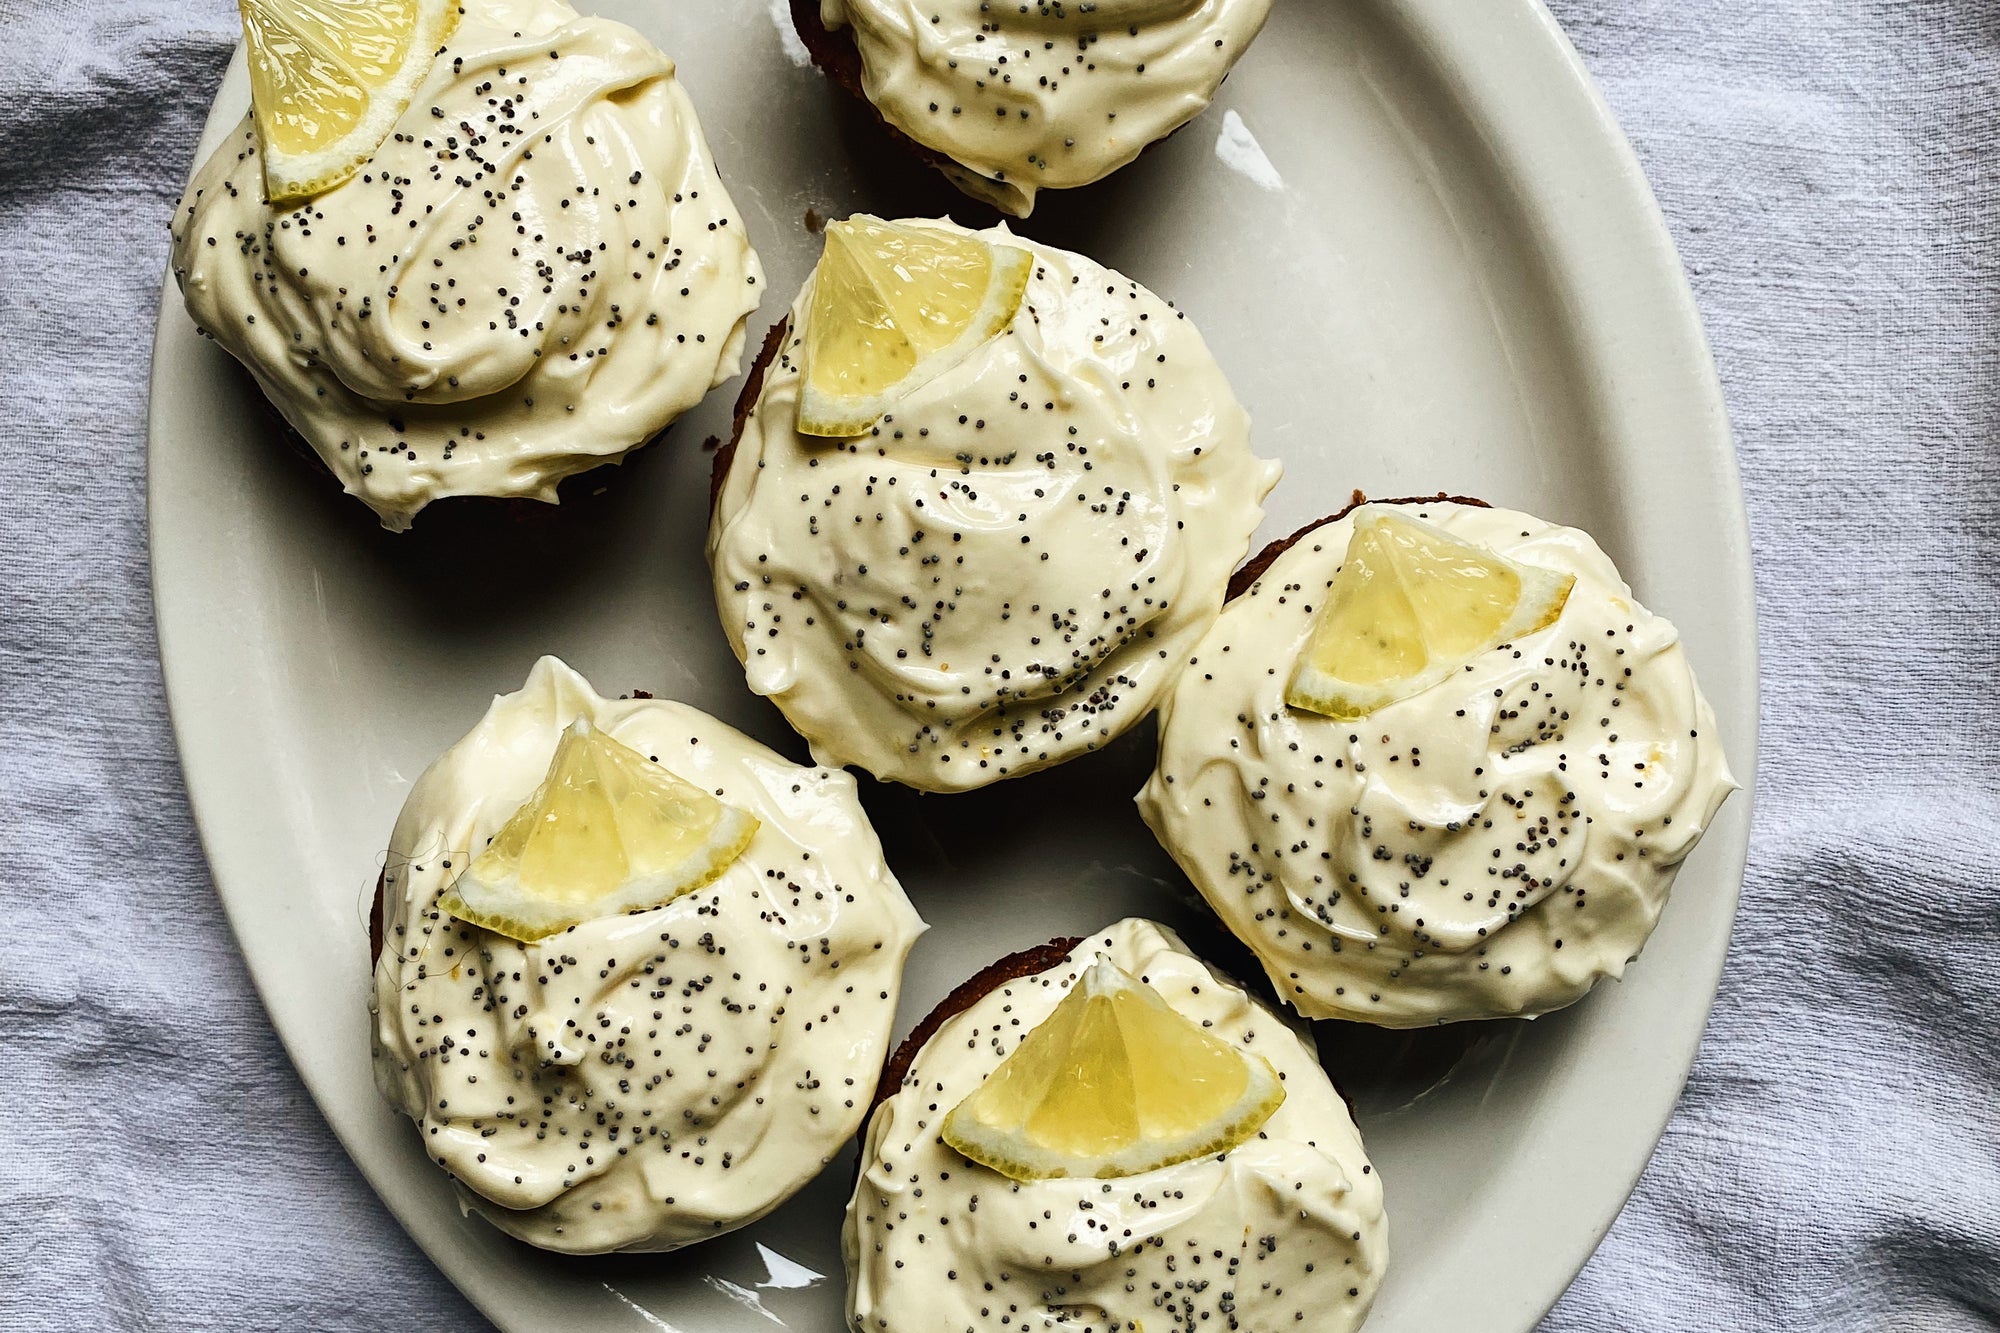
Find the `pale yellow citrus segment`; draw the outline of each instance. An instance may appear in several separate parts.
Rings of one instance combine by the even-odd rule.
[[[239,0],[256,121],[264,165],[268,198],[277,204],[322,193],[350,177],[378,149],[430,70],[435,54],[455,29],[460,15],[458,0]]]
[[[841,438],[866,431],[901,398],[955,366],[1014,321],[1034,264],[1030,251],[956,231],[859,215],[828,226],[802,330],[802,379],[797,428],[806,435]]]
[[[1252,1137],[1284,1100],[1284,1089],[1268,1062],[1212,1035],[1171,1007],[1157,992],[1100,955],[1052,1012],[945,1120],[941,1137],[958,1152],[1015,1180],[1124,1177],[1232,1149]]]
[[[1575,581],[1572,575],[1514,561],[1489,548],[1462,539],[1433,524],[1386,507],[1367,507],[1357,512],[1350,542],[1285,694],[1290,705],[1346,721],[1432,687],[1482,653],[1553,623],[1562,612]]]
[[[747,848],[760,821],[690,784],[580,718],[562,736],[547,775],[532,797],[509,818],[439,901],[442,910],[459,919],[528,943],[586,921],[660,906],[713,881]]]

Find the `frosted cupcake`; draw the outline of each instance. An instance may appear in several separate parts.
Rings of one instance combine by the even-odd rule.
[[[1267,18],[1271,0],[1099,0],[1095,3],[990,4],[982,0],[791,0],[795,27],[818,65],[849,92],[864,99],[890,133],[937,167],[960,189],[1010,215],[1027,217],[1040,190],[1083,186],[1105,177],[1203,111]]]
[[[575,1253],[672,1249],[729,1231],[763,1215],[816,1176],[860,1126],[887,1051],[904,957],[923,927],[885,863],[848,774],[797,767],[698,710],[658,699],[605,700],[561,662],[548,657],[416,782],[393,831],[377,905],[373,1014],[376,1079],[387,1100],[418,1122],[427,1154],[459,1182],[467,1204],[511,1235],[544,1248]]]
[[[301,5],[262,0],[246,11],[257,107],[198,172],[173,219],[173,268],[196,324],[247,367],[273,405],[334,476],[396,530],[432,501],[451,496],[527,497],[553,502],[561,478],[625,457],[739,369],[746,317],[759,304],[763,275],[671,60],[627,26],[577,15],[563,0],[426,0],[418,29],[389,32],[405,44],[401,73],[361,70],[381,33],[346,30],[395,22],[357,5],[314,23]],[[367,107],[344,140],[363,154],[340,174],[338,146],[303,145],[284,94],[300,82],[299,52]]]
[[[1736,784],[1674,627],[1636,603],[1611,562],[1588,535],[1517,512],[1446,499],[1358,505],[1267,550],[1196,651],[1163,709],[1158,767],[1138,799],[1141,814],[1231,930],[1257,953],[1278,992],[1305,1014],[1402,1027],[1503,1016],[1531,1017],[1571,1004],[1637,956],[1659,920],[1677,869]]]
[[[854,764],[881,778],[932,791],[966,790],[1059,763],[1101,746],[1148,714],[1219,609],[1229,572],[1245,550],[1279,468],[1249,452],[1248,419],[1191,322],[1147,289],[1083,257],[992,230],[858,217],[829,227],[826,254],[750,376],[732,443],[719,455],[708,549],[721,622],[755,692],[772,698],[823,764]]]
[[[1294,1328],[1347,1333],[1363,1323],[1387,1263],[1382,1191],[1345,1103],[1317,1062],[1309,1039],[1196,958],[1170,930],[1144,920],[1126,920],[1084,940],[1063,940],[1003,960],[952,995],[897,1053],[866,1131],[861,1170],[843,1229],[850,1326],[873,1333],[932,1333],[936,1330]]]

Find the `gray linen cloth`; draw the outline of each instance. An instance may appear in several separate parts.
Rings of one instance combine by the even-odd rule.
[[[1754,537],[1764,653],[1765,748],[1751,868],[1723,991],[1685,1099],[1634,1199],[1546,1327],[1554,1331],[2000,1328],[2000,384],[2000,0],[1555,0],[1555,11],[1601,82],[1649,171],[1693,279],[1734,416]],[[194,839],[165,713],[151,620],[144,512],[146,374],[170,211],[238,28],[228,0],[0,0],[0,905],[0,1328],[466,1329],[480,1321],[372,1197],[298,1084],[247,980]]]

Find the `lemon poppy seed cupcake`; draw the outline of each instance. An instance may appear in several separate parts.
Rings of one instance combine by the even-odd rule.
[[[751,377],[736,436],[719,459],[708,549],[719,616],[753,691],[773,699],[821,760],[929,791],[962,791],[1041,769],[1100,747],[1146,716],[1220,606],[1229,572],[1245,551],[1279,467],[1250,453],[1247,417],[1190,321],[1155,294],[1086,258],[995,230],[858,217],[829,227],[826,253]]]
[[[677,1248],[737,1228],[768,1212],[818,1174],[860,1126],[886,1055],[905,956],[923,926],[887,866],[848,774],[797,767],[695,709],[660,699],[605,700],[564,664],[548,657],[416,782],[393,831],[378,904],[379,942],[371,1007],[377,1082],[387,1099],[419,1124],[426,1153],[458,1181],[468,1205],[508,1233],[540,1247],[574,1253]]]
[[[420,44],[436,24],[397,34],[388,15],[357,6],[325,12],[284,0],[245,5],[258,107],[199,170],[174,216],[172,266],[196,325],[247,367],[277,411],[334,476],[393,529],[404,529],[425,505],[452,496],[554,498],[562,478],[615,461],[651,439],[739,368],[746,320],[761,298],[762,271],[671,60],[629,27],[576,14],[563,0],[429,0],[409,8],[449,31],[442,50]],[[353,133],[382,122],[343,178],[317,150],[295,178],[301,112],[286,119],[280,94],[305,82],[298,59],[357,99],[372,50],[398,35],[409,46],[406,87],[386,75]]]
[[[1042,1328],[1295,1328],[1350,1333],[1364,1322],[1388,1261],[1381,1187],[1344,1101],[1316,1060],[1310,1038],[1204,964],[1167,927],[1134,919],[1000,961],[951,997],[902,1048],[864,1135],[861,1169],[843,1228],[850,1326],[875,1333]]]
[[[1256,580],[1227,604],[1163,706],[1158,767],[1137,800],[1143,817],[1229,928],[1257,953],[1279,995],[1310,1017],[1353,1019],[1393,1027],[1545,1013],[1577,1001],[1605,976],[1619,977],[1656,927],[1677,870],[1736,783],[1674,626],[1641,606],[1590,536],[1518,512],[1442,499],[1353,506],[1260,556]]]
[[[1028,217],[1040,190],[1085,186],[1122,167],[1204,110],[1268,17],[1271,0],[1105,0],[996,5],[979,0],[791,0],[795,26],[816,63],[849,92],[865,100],[889,132],[938,168],[962,191],[1012,216]]]

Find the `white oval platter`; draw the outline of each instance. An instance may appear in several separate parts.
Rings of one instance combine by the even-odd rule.
[[[1746,526],[1721,398],[1683,275],[1637,164],[1559,29],[1535,0],[1284,0],[1210,112],[1106,184],[1046,200],[1021,231],[1107,261],[1190,311],[1254,417],[1257,450],[1287,465],[1259,541],[1344,505],[1349,494],[1469,493],[1587,528],[1601,539],[1647,604],[1678,622],[1746,786],[1756,757],[1756,638]],[[245,375],[191,326],[168,281],[152,369],[150,520],[159,631],[171,709],[201,840],[256,983],[304,1083],[372,1185],[444,1272],[501,1328],[713,1332],[840,1327],[839,1224],[852,1152],[785,1207],[742,1233],[674,1255],[578,1260],[540,1255],[463,1214],[411,1128],[378,1098],[368,1069],[366,906],[392,820],[414,776],[545,652],[561,654],[609,693],[641,688],[693,702],[800,759],[805,749],[768,705],[748,694],[716,623],[702,556],[709,435],[727,432],[732,385],[587,497],[520,531],[426,518],[401,537],[290,458]],[[1685,1080],[1724,959],[1751,824],[1747,793],[1732,800],[1684,869],[1662,926],[1626,979],[1556,1017],[1402,1036],[1323,1024],[1327,1062],[1354,1097],[1389,1199],[1393,1261],[1369,1333],[1531,1329],[1591,1253],[1642,1170]],[[900,1019],[904,1031],[953,985],[1002,953],[1133,914],[1197,922],[1197,900],[1131,809],[1154,741],[1150,726],[1085,761],[972,796],[935,798],[864,784],[892,863],[933,928],[912,956]],[[807,64],[779,0],[609,0],[585,7],[634,24],[674,55],[771,279],[751,348],[817,257],[806,212],[990,217],[887,148],[862,113]],[[248,98],[239,56],[219,94],[201,154],[239,118]]]

